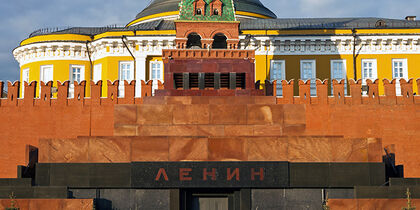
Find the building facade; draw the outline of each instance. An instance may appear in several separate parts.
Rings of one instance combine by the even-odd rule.
[[[376,80],[381,84],[383,79],[407,79],[420,77],[419,63],[420,49],[420,22],[409,16],[404,20],[373,18],[337,18],[279,19],[268,9],[258,1],[248,0],[244,1],[233,1],[230,20],[238,21],[239,25],[237,49],[255,50],[255,80],[264,84],[264,80],[333,79],[343,80],[353,79],[362,79],[364,84],[367,79]],[[179,1],[167,1],[154,1],[124,27],[109,27],[87,28],[80,27],[51,30],[45,29],[34,32],[15,49],[13,53],[21,68],[21,81],[54,81],[54,86],[57,87],[57,81],[88,81],[111,80],[137,80],[137,97],[141,91],[140,80],[153,80],[157,90],[157,80],[164,81],[164,65],[162,59],[162,50],[176,48],[176,30],[175,23],[180,17]],[[220,48],[212,46],[215,36],[201,41],[209,43],[199,48]],[[210,6],[203,13],[212,11],[211,18],[216,9],[210,11]],[[103,96],[107,95],[106,84],[103,90]],[[313,94],[315,94],[315,84],[313,80]],[[281,87],[279,87],[278,95],[282,94]],[[397,83],[397,94],[401,91]],[[384,89],[380,88],[380,94],[384,94]],[[188,33],[201,33],[193,30]],[[87,95],[91,94],[88,87]],[[414,91],[418,90],[414,85]]]

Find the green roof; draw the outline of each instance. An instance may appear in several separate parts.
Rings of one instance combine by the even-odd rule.
[[[205,14],[203,15],[194,15],[194,2],[197,0],[183,0],[180,4],[181,6],[179,20],[200,21],[235,21],[234,7],[233,6],[232,0],[220,0],[223,4],[222,11],[222,15],[210,15],[211,11],[209,10],[211,9],[209,5],[213,0],[203,0],[206,4],[205,9]]]

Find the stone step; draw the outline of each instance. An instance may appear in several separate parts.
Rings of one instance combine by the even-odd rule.
[[[44,163],[117,163],[167,161],[279,161],[302,162],[382,162],[382,143],[380,139],[370,139],[366,138],[356,139],[333,136],[305,136],[297,137],[293,136],[271,137],[167,137],[137,136],[139,137],[80,137],[76,139],[41,139],[39,145],[40,149],[39,162]]]
[[[152,97],[144,97],[143,104],[201,104],[220,104],[218,105],[227,104],[277,104],[276,97],[272,96],[156,96]]]
[[[158,125],[162,126],[179,125],[274,125],[283,127],[298,126],[306,125],[306,109],[305,105],[271,105],[249,104],[225,104],[221,105],[211,104],[194,104],[188,105],[180,104],[174,105],[146,104],[140,105],[115,105],[114,124],[116,128],[125,125]]]

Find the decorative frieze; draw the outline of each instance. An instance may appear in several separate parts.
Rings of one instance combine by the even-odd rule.
[[[236,46],[237,40],[228,40],[230,45],[234,48],[254,50],[256,55],[352,55],[354,50],[360,54],[420,54],[420,35],[404,36],[357,36],[355,40],[353,36],[256,36],[252,37],[240,36],[239,44]],[[13,53],[16,59],[21,66],[32,62],[52,60],[74,60],[89,61],[87,46],[89,49],[92,61],[107,57],[120,56],[131,56],[124,44],[122,38],[106,38],[88,43],[86,48],[86,43],[74,42],[58,42],[38,43],[22,46],[15,49]],[[162,55],[162,50],[173,49],[177,48],[176,44],[178,39],[174,36],[140,36],[136,37],[128,37],[124,40],[130,50],[136,57],[143,56],[158,56]]]

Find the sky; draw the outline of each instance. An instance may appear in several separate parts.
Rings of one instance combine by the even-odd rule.
[[[0,6],[0,48],[0,80],[5,81],[9,80],[12,81],[19,79],[19,66],[12,54],[13,49],[17,47],[21,41],[27,38],[31,32],[41,28],[76,26],[90,26],[97,27],[117,24],[123,26],[132,20],[143,9],[148,5],[150,0],[55,0],[4,0]],[[404,19],[407,16],[420,16],[420,0],[414,0],[306,0],[260,0],[264,5],[271,10],[280,18],[299,18],[322,17],[374,17]]]

